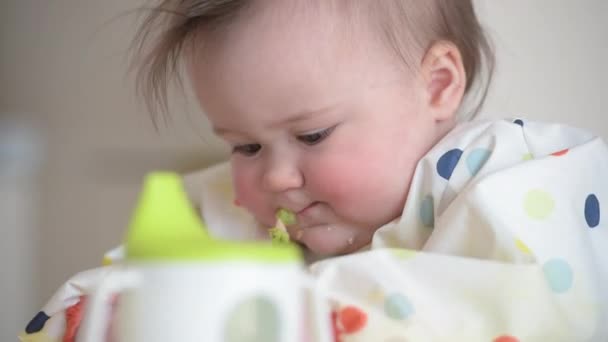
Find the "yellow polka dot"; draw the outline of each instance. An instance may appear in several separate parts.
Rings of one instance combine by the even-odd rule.
[[[515,243],[518,249],[522,252],[526,254],[531,254],[531,250],[529,248],[522,240],[516,238]]]
[[[379,288],[374,289],[368,293],[367,297],[368,301],[374,304],[376,304],[384,302],[385,295],[383,291]]]
[[[407,249],[392,249],[391,252],[396,259],[404,260],[412,258],[416,255],[416,251],[411,250]]]
[[[526,212],[530,218],[535,219],[541,220],[547,218],[551,214],[553,210],[555,205],[553,200],[550,194],[542,190],[536,189],[530,191],[525,195],[524,204],[524,208]]]
[[[102,260],[102,266],[107,266],[112,265],[112,259],[109,257],[108,256],[104,256]]]
[[[527,153],[523,155],[522,158],[523,161],[526,161],[534,159],[533,155],[531,153]]]
[[[36,333],[30,334],[22,333],[19,337],[20,341],[25,342],[52,342],[56,341],[55,339],[51,339],[45,332],[41,331]]]

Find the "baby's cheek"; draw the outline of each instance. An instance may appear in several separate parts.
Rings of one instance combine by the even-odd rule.
[[[316,192],[323,199],[329,202],[333,202],[334,205],[345,204],[355,201],[361,196],[366,195],[361,193],[361,190],[364,186],[364,177],[361,170],[355,168],[349,160],[334,160],[323,163],[324,167],[320,169],[315,170],[314,181],[311,179],[311,184],[315,184]]]
[[[238,168],[233,168],[233,180],[235,195],[235,202],[241,207],[249,211],[257,218],[263,217],[265,209],[265,204],[262,191],[258,188],[255,175],[250,172],[243,171]]]
[[[390,189],[401,188],[400,184],[391,184],[391,174],[385,170],[381,172],[372,159],[369,163],[360,163],[354,158],[340,158],[325,163],[323,168],[315,171],[315,193],[318,199],[329,203],[337,213],[345,219],[360,222],[374,222],[379,220],[379,216],[389,215],[383,210],[388,210],[389,202],[399,202]]]

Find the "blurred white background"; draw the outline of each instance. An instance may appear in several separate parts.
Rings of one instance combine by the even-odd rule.
[[[56,289],[75,272],[99,265],[103,252],[119,243],[137,194],[141,177],[147,171],[161,168],[187,172],[220,160],[224,154],[217,141],[210,137],[205,121],[192,105],[178,103],[171,126],[157,134],[142,106],[138,106],[134,96],[132,79],[127,74],[127,49],[135,28],[134,15],[127,12],[143,3],[139,0],[3,0],[0,4],[0,298],[1,307],[0,341],[12,341]],[[498,1],[478,0],[479,13],[496,45],[498,62],[496,78],[482,118],[524,115],[539,120],[560,121],[587,128],[608,139],[607,96],[608,2],[601,0],[522,0]]]

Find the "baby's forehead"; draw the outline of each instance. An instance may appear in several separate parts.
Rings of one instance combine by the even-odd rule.
[[[232,32],[227,32],[225,40],[214,46],[207,46],[206,58],[195,63],[190,74],[197,92],[205,105],[221,108],[239,106],[234,111],[246,111],[252,107],[266,109],[270,112],[296,112],[303,108],[314,109],[338,102],[361,90],[381,85],[402,77],[402,62],[380,41],[371,39],[361,40],[357,43],[344,36],[347,30],[322,30],[317,27],[309,29],[310,20],[324,20],[319,18],[309,18],[295,16],[294,20],[286,21],[280,30],[274,23],[258,19],[249,19],[251,24],[233,27]]]
[[[383,63],[394,69],[404,69],[403,57],[397,55],[387,42],[367,19],[367,15],[352,13],[341,13],[328,5],[304,6],[302,1],[289,1],[268,1],[272,6],[262,1],[253,3],[263,3],[247,9],[236,18],[234,23],[224,29],[207,36],[208,41],[200,45],[194,63],[207,64],[207,73],[224,73],[228,70],[237,71],[241,76],[253,72],[260,74],[257,80],[274,81],[271,77],[281,76],[288,77],[300,77],[303,83],[308,78],[320,78],[345,69],[358,68],[348,82],[357,82],[359,77],[368,77],[362,74],[373,71],[364,65],[371,63]]]
[[[212,114],[217,121],[224,121],[229,113],[250,113],[254,110],[261,113],[295,113],[306,110],[311,110],[349,101],[352,96],[399,81],[411,79],[412,75],[404,65],[403,60],[389,48],[386,40],[381,38],[371,20],[366,24],[356,25],[357,21],[366,21],[369,15],[352,10],[347,15],[328,5],[304,6],[301,1],[269,1],[247,9],[236,18],[233,24],[220,31],[216,31],[211,43],[202,45],[201,53],[204,58],[195,58],[190,76],[199,100],[207,112]]]

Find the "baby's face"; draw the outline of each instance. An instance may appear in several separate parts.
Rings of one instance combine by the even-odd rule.
[[[264,14],[242,19],[216,42],[204,46],[207,50],[196,58],[190,67],[190,75],[196,94],[216,133],[233,147],[231,160],[237,200],[265,226],[274,226],[277,208],[286,208],[296,213],[301,235],[292,228],[289,235],[296,237],[311,250],[320,254],[338,254],[351,252],[368,244],[375,230],[401,215],[417,161],[438,138],[437,123],[425,112],[416,76],[404,70],[404,66],[381,41],[363,29],[341,29],[345,24],[333,24],[332,29],[327,29],[328,19],[321,16]]]

